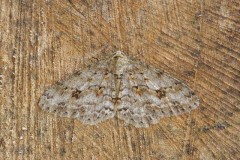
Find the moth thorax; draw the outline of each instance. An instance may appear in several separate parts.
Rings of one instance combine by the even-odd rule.
[[[128,66],[128,59],[124,56],[120,57],[119,56],[116,62],[116,74],[119,75],[123,75],[126,70]]]

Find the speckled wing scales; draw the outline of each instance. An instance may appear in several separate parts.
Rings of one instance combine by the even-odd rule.
[[[49,88],[42,96],[39,103],[40,107],[49,112],[56,113],[57,115],[79,119],[81,121],[86,124],[96,124],[113,117],[116,115],[127,123],[129,123],[137,127],[147,127],[151,124],[159,123],[160,118],[173,115],[177,115],[188,112],[195,108],[199,105],[199,101],[197,97],[191,89],[187,85],[163,72],[138,61],[130,58],[118,50],[113,56],[105,60],[100,61],[96,64],[94,64],[69,78],[69,79],[61,82]]]
[[[114,117],[115,113],[114,109],[114,105],[112,101],[112,94],[114,90],[114,81],[113,75],[109,68],[112,64],[110,60],[106,61],[103,61],[74,75],[67,80],[60,82],[46,90],[42,96],[39,102],[41,108],[49,112],[54,113],[60,116],[74,118],[78,119],[84,123],[93,125],[110,118]]]
[[[195,108],[199,105],[199,101],[197,97],[192,90],[188,88],[185,84],[174,78],[160,71],[155,70],[155,69],[135,61],[129,61],[129,67],[125,71],[122,81],[121,92],[118,94],[121,100],[118,106],[118,112],[117,114],[119,118],[137,127],[147,127],[151,124],[159,123],[159,119],[166,116],[177,115],[187,112]]]

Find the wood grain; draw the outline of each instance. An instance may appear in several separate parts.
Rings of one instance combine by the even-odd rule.
[[[239,112],[240,104],[240,2],[236,0],[207,0],[203,1],[191,0],[104,0],[100,1],[90,0],[43,0],[33,1],[27,0],[17,1],[0,0],[0,144],[0,159],[118,159],[150,160],[159,159],[198,159],[205,160],[222,159],[236,160],[240,158],[240,116]],[[81,69],[95,57],[104,53],[110,53],[117,50],[121,50],[131,55],[138,56],[141,60],[158,67],[184,81],[195,90],[201,101],[200,107],[189,114],[176,117],[164,118],[161,122],[146,129],[139,129],[132,126],[126,126],[122,121],[115,118],[96,126],[83,125],[78,121],[66,118],[59,118],[40,110],[37,104],[41,94],[47,87]]]

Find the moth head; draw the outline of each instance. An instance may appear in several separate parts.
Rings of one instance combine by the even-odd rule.
[[[125,56],[125,54],[121,51],[116,51],[114,57],[115,59],[115,57],[118,58],[124,58]]]

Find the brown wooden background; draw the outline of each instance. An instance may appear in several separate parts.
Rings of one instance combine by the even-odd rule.
[[[240,104],[240,0],[68,0],[34,0],[0,0],[0,7],[0,137],[0,159],[115,159],[150,160],[154,159],[173,160],[183,159],[202,160],[233,160],[240,159],[240,116],[239,112]],[[89,58],[105,52],[110,53],[117,50],[121,50],[131,55],[138,55],[140,59],[165,71],[184,81],[195,90],[201,101],[200,106],[191,113],[176,117],[164,118],[158,124],[146,129],[139,129],[132,126],[125,126],[123,122],[115,118],[95,126],[83,125],[78,121],[66,118],[60,118],[42,111],[37,104],[41,94],[47,87],[81,69]]]

